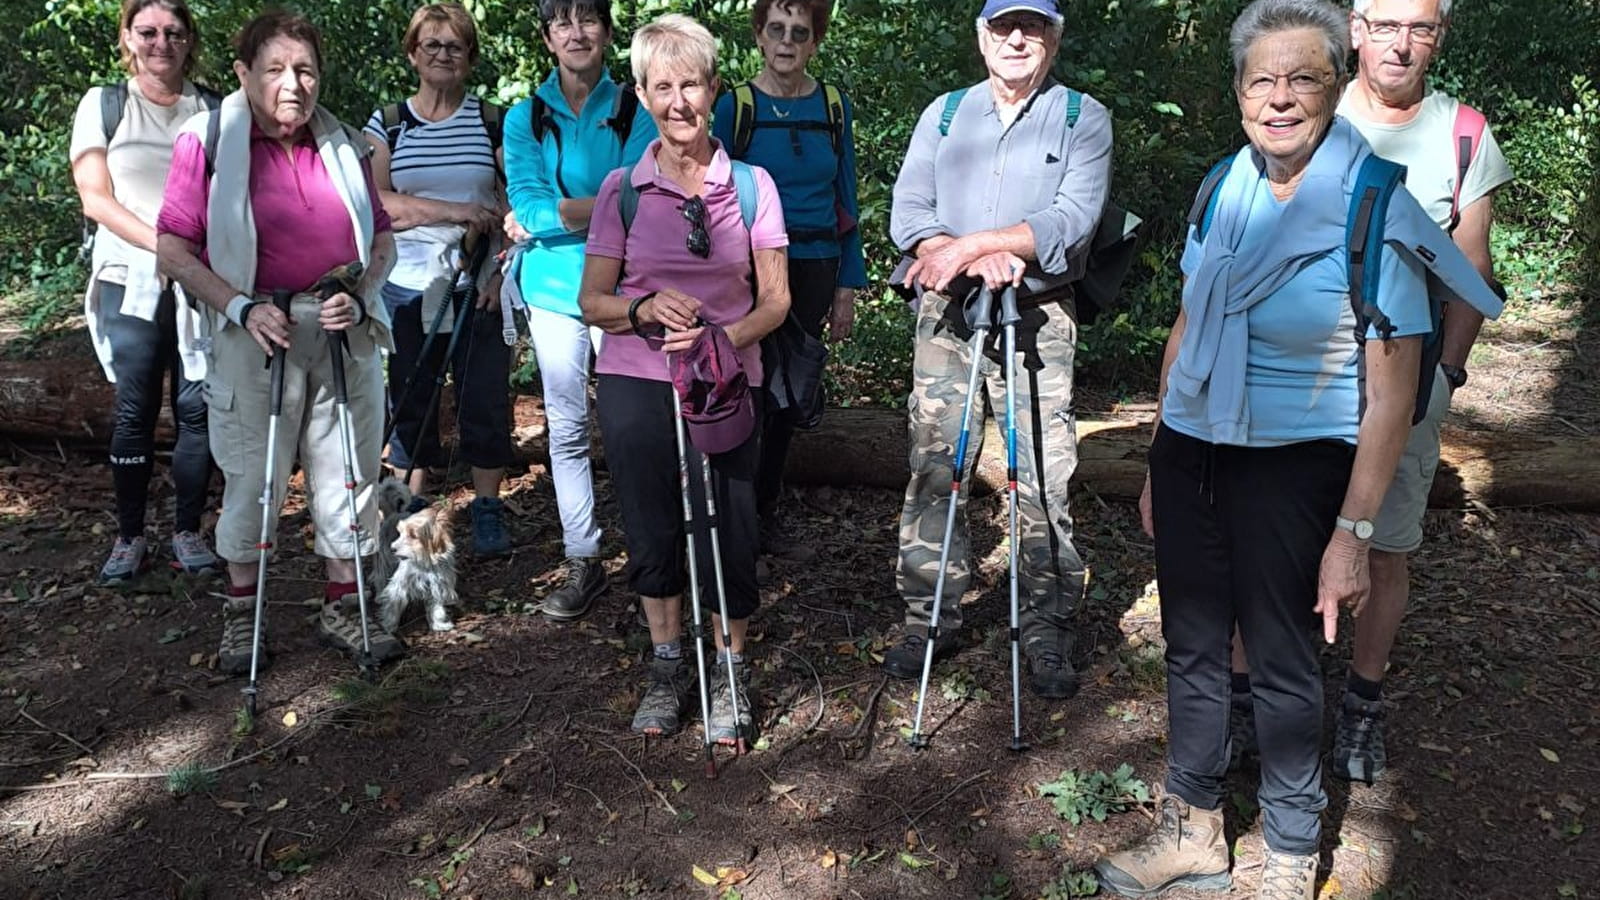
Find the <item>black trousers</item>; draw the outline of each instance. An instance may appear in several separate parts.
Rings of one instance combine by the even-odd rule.
[[[1158,579],[1166,651],[1169,715],[1169,790],[1197,808],[1219,809],[1228,757],[1231,637],[1237,623],[1251,666],[1251,688],[1261,761],[1260,804],[1267,846],[1280,853],[1316,854],[1320,832],[1319,815],[1327,801],[1321,785],[1322,680],[1316,652],[1321,618],[1314,613],[1319,567],[1348,484],[1355,448],[1340,441],[1314,441],[1267,449],[1213,445],[1160,425],[1149,453]]]
[[[821,338],[823,326],[832,306],[840,262],[839,257],[819,259],[788,259],[788,274],[792,311],[806,332],[814,337]],[[769,404],[762,420],[760,455],[756,481],[757,506],[762,516],[769,515],[775,511],[781,496],[783,472],[795,429],[773,403]]]
[[[683,498],[670,383],[604,373],[597,377],[595,408],[614,494],[621,510],[627,550],[629,589],[648,597],[671,597],[683,592],[688,581]],[[758,543],[754,482],[759,440],[758,430],[735,450],[710,456],[719,547],[730,619],[749,618],[760,604],[756,570]],[[717,612],[719,602],[707,520],[700,453],[687,445],[688,491],[695,521],[695,554],[703,608]],[[762,391],[754,389],[757,422],[763,413]]]
[[[109,455],[115,491],[119,536],[130,539],[143,535],[153,466],[154,432],[163,399],[163,388],[170,382],[169,400],[176,429],[171,471],[176,491],[174,531],[199,531],[212,465],[207,428],[207,409],[201,382],[185,379],[180,362],[173,293],[163,293],[153,322],[120,313],[125,287],[101,280],[98,288],[106,336],[112,350],[112,368],[116,375],[115,415]]]

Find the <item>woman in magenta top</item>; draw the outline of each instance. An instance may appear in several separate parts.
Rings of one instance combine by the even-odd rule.
[[[306,475],[307,502],[315,528],[315,551],[325,562],[327,581],[318,632],[324,642],[355,655],[361,647],[361,620],[340,602],[354,591],[359,556],[373,553],[376,512],[372,497],[383,430],[383,376],[379,349],[393,349],[387,312],[378,295],[396,256],[391,224],[374,188],[365,140],[317,105],[321,65],[320,36],[306,18],[272,11],[247,22],[236,39],[234,70],[242,88],[224,99],[219,110],[192,118],[179,135],[156,229],[160,268],[206,308],[205,332],[210,344],[204,388],[209,411],[212,452],[225,477],[223,512],[216,529],[217,554],[227,561],[229,584],[218,667],[233,675],[249,671],[260,523],[259,501],[265,489],[270,382],[262,355],[285,349],[283,408],[270,487],[275,517],[297,458]],[[328,342],[338,332],[348,340],[344,364],[354,442],[361,541],[353,540],[346,505],[342,452]],[[331,269],[355,261],[365,265],[359,281],[322,299],[310,293]],[[373,621],[368,624],[372,654],[380,661],[399,655],[403,646]],[[294,293],[288,316],[268,301],[278,289]]]
[[[731,161],[707,129],[717,86],[714,41],[703,25],[675,13],[660,18],[636,31],[630,53],[637,94],[661,134],[634,166],[613,171],[598,191],[591,220],[580,299],[586,321],[607,331],[596,362],[596,410],[626,534],[630,587],[640,595],[654,646],[649,683],[633,722],[635,732],[666,735],[680,728],[690,676],[680,643],[684,532],[668,353],[689,349],[701,335],[701,321],[721,327],[733,344],[753,389],[763,383],[759,341],[783,321],[789,306],[786,272],[787,237],[775,185],[765,171],[752,167],[746,189],[756,193],[748,229]],[[720,628],[708,737],[732,744],[753,722],[749,703],[741,699],[735,721],[728,661],[738,682],[749,682],[744,658],[746,625],[758,602],[755,568],[758,543],[754,483],[759,437],[754,431],[737,448],[710,456],[730,636],[724,647]],[[697,537],[695,549],[703,579],[701,600],[710,609],[718,608],[708,541]],[[622,221],[623,178],[638,198],[631,227]],[[753,390],[759,420],[761,391]]]

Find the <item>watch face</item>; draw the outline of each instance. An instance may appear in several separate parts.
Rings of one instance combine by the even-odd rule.
[[[1359,540],[1366,541],[1371,539],[1375,531],[1375,527],[1372,521],[1364,519],[1355,522],[1353,529],[1354,536]]]

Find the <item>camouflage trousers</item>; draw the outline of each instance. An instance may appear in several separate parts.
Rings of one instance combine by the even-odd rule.
[[[1067,490],[1078,460],[1072,396],[1076,327],[1070,299],[1023,310],[1016,336],[1016,378],[1020,625],[1025,645],[1047,639],[1065,655],[1071,648],[1071,619],[1085,590],[1085,568],[1073,542]],[[907,630],[926,634],[935,593],[940,553],[949,509],[954,462],[972,357],[971,330],[947,298],[931,292],[923,294],[918,318],[909,411],[910,478],[901,515],[897,586],[907,605]],[[960,497],[951,540],[940,623],[941,632],[954,632],[961,624],[960,598],[971,587],[972,571],[965,504],[970,477],[983,448],[984,418],[992,408],[1003,438],[1005,431],[1005,380],[1003,330],[994,327],[986,336]]]

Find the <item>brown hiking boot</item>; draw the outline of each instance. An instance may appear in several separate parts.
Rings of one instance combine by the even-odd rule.
[[[1177,796],[1169,794],[1161,799],[1159,822],[1154,832],[1133,847],[1101,858],[1094,866],[1101,887],[1121,896],[1140,898],[1153,896],[1169,888],[1183,887],[1195,890],[1228,890],[1231,886],[1228,849],[1224,834],[1222,810],[1209,811],[1196,809]]]
[[[1257,900],[1315,900],[1316,890],[1317,856],[1304,856],[1277,853],[1268,848],[1261,880],[1256,895]]]

